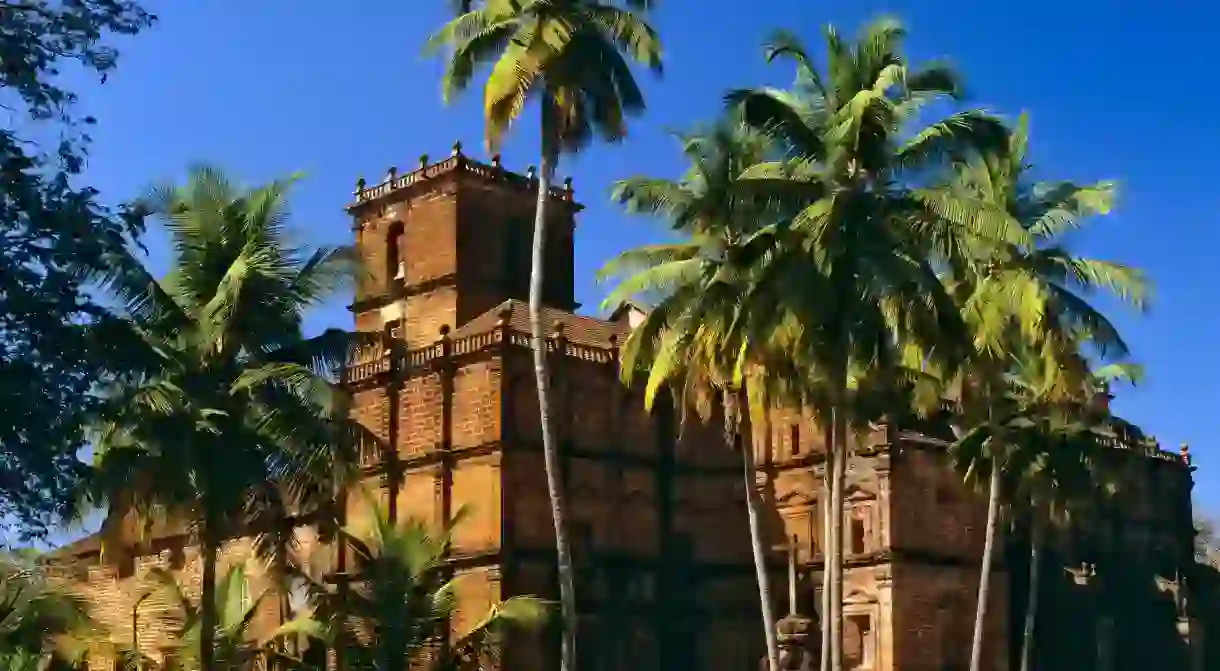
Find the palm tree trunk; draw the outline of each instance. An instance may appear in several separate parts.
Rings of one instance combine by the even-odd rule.
[[[843,568],[844,556],[843,529],[844,519],[843,510],[845,470],[848,457],[844,414],[837,407],[833,412],[835,453],[832,471],[831,494],[832,537],[830,550],[831,590],[831,671],[843,671]]]
[[[832,579],[830,549],[833,545],[832,528],[834,522],[831,515],[833,499],[830,494],[835,460],[834,455],[834,426],[832,417],[824,420],[824,444],[826,452],[826,460],[823,481],[826,504],[823,511],[823,546],[822,557],[823,561],[822,582],[821,635],[821,671],[829,671],[831,660],[831,631],[830,622],[832,610]]]
[[[218,544],[214,539],[215,534],[213,525],[208,525],[202,532],[202,570],[200,604],[200,663],[201,671],[214,671],[215,635],[217,619],[216,586],[217,576]]]
[[[1034,651],[1034,635],[1039,593],[1041,553],[1043,538],[1043,523],[1036,511],[1032,517],[1028,596],[1024,622],[1021,661],[1020,671],[1029,671],[1032,667],[1032,659]]]
[[[739,440],[739,427],[735,402],[731,391],[724,391],[724,439],[730,448],[737,447],[741,452],[748,521],[753,559],[759,595],[769,671],[779,671],[779,658],[776,622],[772,602],[761,523],[761,504],[757,483],[752,447]]]
[[[542,315],[545,258],[546,216],[550,185],[556,168],[557,154],[551,150],[551,143],[544,139],[538,181],[538,190],[533,237],[529,298],[529,314],[531,330],[531,342],[538,395],[546,477],[556,541],[557,564],[562,620],[561,671],[574,671],[577,619],[573,573],[569,539],[567,533],[565,504],[560,477],[560,465],[550,413],[549,394],[549,373]]]
[[[999,464],[993,458],[992,469],[989,479],[989,486],[987,518],[978,592],[970,661],[970,671],[980,671],[985,624],[990,588],[990,581],[999,506],[1000,470]]]

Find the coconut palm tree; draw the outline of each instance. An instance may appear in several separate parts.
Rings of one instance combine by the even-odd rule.
[[[194,168],[186,185],[156,190],[143,204],[168,228],[175,256],[169,273],[157,280],[132,255],[113,259],[110,274],[100,279],[120,303],[126,320],[96,335],[113,352],[122,372],[106,382],[104,402],[94,426],[95,469],[92,495],[111,508],[102,529],[106,554],[135,540],[152,524],[186,525],[202,547],[202,593],[217,592],[217,553],[225,539],[236,533],[254,533],[258,551],[273,567],[284,566],[292,542],[293,516],[330,510],[337,481],[351,474],[358,427],[347,418],[344,398],[333,388],[331,376],[347,353],[349,336],[336,330],[306,339],[301,329],[303,311],[330,296],[353,271],[349,250],[300,248],[291,244],[286,198],[291,179],[248,190],[235,187],[215,168]],[[212,601],[204,600],[200,613],[200,667],[212,670],[217,615]]]
[[[450,52],[441,90],[446,101],[469,86],[478,66],[494,62],[484,88],[484,130],[488,147],[497,147],[511,125],[521,114],[530,97],[539,101],[541,151],[539,164],[529,297],[529,312],[548,487],[555,527],[560,594],[563,613],[562,669],[574,669],[576,616],[573,579],[555,440],[549,413],[549,376],[542,311],[547,214],[557,164],[562,153],[578,151],[596,135],[613,143],[626,135],[626,116],[643,111],[645,101],[628,65],[633,61],[661,73],[660,44],[655,32],[634,10],[647,10],[651,0],[624,0],[622,4],[606,0],[490,0],[444,25],[429,41],[429,52],[446,46]]]
[[[944,275],[947,288],[961,307],[963,320],[969,325],[973,344],[954,384],[960,407],[952,422],[958,435],[983,441],[993,460],[986,468],[975,470],[977,462],[957,459],[958,470],[969,479],[987,472],[988,517],[971,654],[971,671],[979,671],[992,556],[1000,498],[999,486],[1007,447],[1001,427],[991,424],[1003,414],[1011,351],[1032,346],[1058,363],[1047,368],[1065,377],[1059,383],[1079,387],[1091,372],[1077,364],[1076,345],[1089,346],[1106,357],[1124,357],[1128,350],[1113,324],[1087,300],[1096,293],[1109,293],[1142,309],[1147,291],[1140,272],[1128,266],[1071,255],[1062,239],[1065,233],[1078,227],[1085,217],[1110,211],[1113,186],[1107,182],[1082,187],[1068,182],[1034,183],[1029,179],[1027,117],[1022,115],[1001,151],[970,155],[959,161],[951,187],[958,199],[1009,217],[1031,235],[1027,246],[977,240],[961,264]],[[1067,345],[1068,359],[1059,356]]]
[[[1102,380],[1131,379],[1137,369],[1124,365],[1105,366],[1093,372],[1079,385],[1066,380],[1060,363],[1048,360],[1042,351],[1028,347],[1017,350],[1010,360],[1004,395],[993,396],[998,407],[990,422],[968,433],[954,445],[956,460],[970,468],[999,472],[999,488],[1009,500],[1022,502],[1012,510],[1015,517],[1027,522],[1030,535],[1030,568],[1027,605],[1024,620],[1021,659],[1021,671],[1029,671],[1033,658],[1034,632],[1041,588],[1040,569],[1048,531],[1052,526],[1069,522],[1078,512],[1085,512],[1099,497],[1113,494],[1119,476],[1114,457],[1116,428],[1125,424],[1092,402]],[[1003,455],[1002,463],[995,458],[997,451]],[[996,443],[1002,444],[1002,450],[995,450]],[[1088,365],[1078,357],[1080,367]]]
[[[496,604],[468,630],[455,639],[450,637],[450,623],[456,612],[456,584],[446,560],[451,551],[452,527],[461,521],[460,513],[441,533],[432,532],[422,520],[409,519],[403,524],[394,522],[385,510],[377,509],[367,528],[347,528],[339,532],[353,552],[351,588],[344,598],[316,581],[310,583],[314,615],[285,624],[283,632],[304,634],[330,643],[340,639],[344,642],[344,656],[352,668],[397,671],[421,666],[436,671],[475,671],[495,664],[502,636],[511,631],[533,632],[543,625],[548,614],[548,605],[535,597],[517,596]]]
[[[751,325],[753,333],[770,330],[808,365],[807,379],[821,389],[818,416],[829,420],[833,442],[829,451],[830,499],[842,501],[854,367],[862,379],[895,378],[906,346],[930,345],[922,349],[947,362],[957,360],[968,339],[959,311],[937,278],[936,267],[959,254],[964,239],[977,237],[1019,242],[1025,235],[1005,218],[958,201],[949,190],[920,186],[931,170],[966,150],[998,146],[1005,136],[1002,123],[979,110],[958,112],[923,128],[911,128],[917,112],[931,102],[960,97],[959,79],[946,67],[914,68],[900,52],[905,31],[897,21],[885,17],[868,24],[854,44],[843,41],[832,27],[825,30],[827,61],[824,75],[795,37],[779,33],[767,50],[768,59],[785,57],[797,63],[797,81],[792,90],[753,89],[730,92],[728,99],[752,125],[773,135],[786,151],[785,159],[755,165],[743,175],[762,193],[803,203],[793,218],[762,230],[741,246],[740,257],[757,263],[751,295],[753,318],[775,326]],[[829,507],[830,610],[824,635],[831,670],[842,670],[842,507]]]
[[[725,444],[741,451],[750,535],[768,659],[772,671],[778,671],[777,636],[761,526],[761,501],[751,445],[740,445],[741,401],[761,399],[756,392],[775,389],[766,379],[755,355],[753,366],[741,358],[754,355],[750,342],[734,340],[729,327],[737,314],[743,286],[734,280],[722,252],[779,211],[747,196],[736,184],[739,173],[766,157],[767,138],[734,120],[727,120],[707,131],[678,136],[690,167],[679,181],[638,177],[616,183],[613,197],[632,211],[662,218],[690,239],[674,244],[648,246],[623,253],[604,267],[603,276],[620,276],[622,281],[604,302],[606,306],[642,296],[658,298],[641,325],[632,331],[621,352],[623,383],[630,384],[644,372],[645,404],[649,411],[661,387],[674,388],[681,413],[693,406],[707,419],[711,413],[711,399],[719,399],[723,415]],[[749,410],[766,412],[766,404],[750,403]],[[746,377],[752,381],[748,390],[742,388]]]

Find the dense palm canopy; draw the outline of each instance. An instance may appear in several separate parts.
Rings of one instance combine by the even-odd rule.
[[[346,355],[349,336],[336,330],[306,339],[301,332],[302,311],[329,296],[353,270],[347,249],[304,250],[291,244],[286,198],[289,180],[250,190],[238,189],[212,168],[198,168],[185,186],[157,190],[144,204],[169,229],[175,254],[171,271],[157,280],[132,256],[117,257],[104,283],[121,302],[127,320],[97,335],[124,365],[103,389],[104,403],[95,427],[95,496],[111,506],[103,531],[109,545],[130,542],[152,524],[185,524],[204,546],[204,591],[215,578],[215,552],[222,540],[240,529],[253,529],[259,551],[275,567],[285,566],[292,541],[291,515],[327,512],[338,481],[350,472],[357,430],[346,418],[345,399],[332,387],[331,375]],[[205,605],[203,616],[204,655],[208,655],[212,613]]]
[[[914,389],[917,408],[926,413],[951,379],[951,396],[975,403],[985,418],[963,417],[962,428],[998,429],[988,396],[1009,390],[1013,352],[1036,359],[1053,390],[1068,399],[1090,381],[1089,358],[1076,354],[1083,344],[1094,355],[1124,355],[1127,349],[1116,329],[1086,298],[1102,290],[1142,306],[1145,292],[1140,273],[1125,266],[1072,256],[1060,238],[1088,215],[1108,211],[1112,187],[1106,183],[1084,187],[1068,183],[1036,184],[1029,179],[1024,119],[1012,130],[981,110],[959,111],[929,125],[915,126],[933,102],[959,100],[962,88],[954,72],[940,65],[914,69],[900,53],[904,30],[895,20],[871,22],[853,44],[827,27],[824,72],[794,36],[776,34],[767,57],[793,60],[798,74],[793,88],[738,90],[728,94],[731,113],[747,125],[684,139],[684,150],[693,167],[679,182],[638,178],[617,185],[615,197],[630,209],[666,217],[687,240],[630,251],[611,264],[610,273],[629,275],[608,301],[644,296],[654,306],[623,347],[624,378],[646,371],[648,404],[664,384],[686,389],[692,379],[724,388],[748,382],[763,406],[777,401],[811,408],[828,434],[831,497],[840,496],[849,432],[885,414],[902,414]],[[1040,406],[1021,417],[1057,440],[1083,444],[1090,430],[1059,423]],[[841,565],[841,520],[829,519],[830,571]],[[841,621],[839,575],[828,584],[831,628]],[[825,632],[833,669],[840,668],[837,631]],[[732,132],[737,143],[714,142]],[[1076,476],[1093,466],[1078,462]]]
[[[913,68],[900,52],[905,32],[895,20],[881,19],[868,25],[854,44],[843,41],[832,28],[825,29],[826,72],[818,71],[806,49],[791,35],[776,35],[767,58],[787,57],[796,63],[797,77],[793,89],[732,91],[727,98],[753,126],[770,134],[784,151],[782,159],[758,164],[742,174],[757,195],[792,206],[795,214],[767,227],[740,246],[739,259],[748,269],[739,322],[749,332],[768,333],[774,344],[801,364],[808,397],[828,431],[830,498],[841,499],[850,424],[861,424],[859,395],[866,387],[895,388],[919,366],[902,366],[914,350],[952,367],[969,337],[956,305],[937,277],[936,268],[953,264],[964,248],[982,239],[1015,244],[1027,236],[1006,219],[958,198],[928,178],[948,165],[952,157],[1000,146],[1006,134],[1000,121],[978,110],[961,111],[921,128],[913,127],[918,112],[932,102],[960,97],[958,77],[946,67]],[[833,671],[841,668],[842,519],[837,505],[829,521],[830,631],[824,638]]]
[[[510,631],[533,632],[544,623],[548,609],[544,603],[532,597],[516,596],[494,605],[467,630],[451,638],[450,623],[456,612],[456,589],[461,577],[453,577],[446,563],[451,550],[451,526],[437,532],[415,518],[397,523],[382,509],[370,518],[367,528],[345,528],[341,533],[354,558],[348,590],[342,597],[321,584],[312,583],[314,617],[287,624],[284,630],[297,632],[342,645],[344,664],[350,668],[396,671],[420,667],[442,671],[475,671],[494,664],[502,637]]]

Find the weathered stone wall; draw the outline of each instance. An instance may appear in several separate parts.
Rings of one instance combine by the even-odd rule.
[[[159,539],[157,545],[163,547],[159,552],[141,552],[130,564],[106,565],[88,557],[79,560],[79,569],[85,576],[76,587],[90,602],[93,613],[113,644],[129,648],[133,642],[133,613],[137,647],[144,654],[160,661],[172,646],[175,623],[170,618],[179,615],[175,605],[166,598],[164,588],[148,574],[154,568],[170,571],[185,595],[194,600],[199,599],[202,574],[202,561],[197,547],[183,546],[184,537]],[[246,566],[250,599],[276,587],[266,574],[264,566],[254,555],[250,539],[237,539],[224,544],[218,559],[218,580],[231,566]],[[302,528],[297,531],[298,546],[294,552],[307,568],[310,562],[324,564],[316,568],[325,571],[329,550],[321,545],[313,528]],[[279,622],[279,599],[273,594],[261,602],[253,632],[256,637],[270,632]],[[89,666],[93,669],[109,669],[111,660],[106,650],[100,650],[90,655]]]

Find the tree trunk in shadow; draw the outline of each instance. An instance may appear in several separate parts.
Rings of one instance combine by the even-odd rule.
[[[777,632],[766,560],[766,551],[761,524],[762,506],[757,484],[752,445],[740,440],[737,404],[730,390],[723,393],[724,403],[724,439],[729,447],[739,449],[741,454],[749,530],[767,651],[768,666],[770,671],[779,671],[779,658]]]
[[[1031,525],[1031,539],[1028,596],[1024,622],[1020,671],[1030,671],[1032,667],[1034,648],[1034,636],[1040,589],[1040,568],[1044,529],[1044,524],[1035,510]]]
[[[990,592],[990,582],[993,560],[1000,494],[1000,476],[1001,470],[999,465],[993,458],[992,469],[989,480],[987,518],[978,592],[970,661],[970,671],[981,671],[981,661],[986,618]]]
[[[537,185],[538,191],[534,225],[528,310],[543,444],[545,472],[555,535],[557,558],[557,570],[562,618],[561,671],[574,671],[576,667],[576,629],[578,624],[572,563],[566,520],[566,505],[560,471],[561,467],[550,414],[549,391],[549,365],[542,313],[545,259],[546,213],[550,196],[549,189],[556,167],[556,157],[545,137]]]

